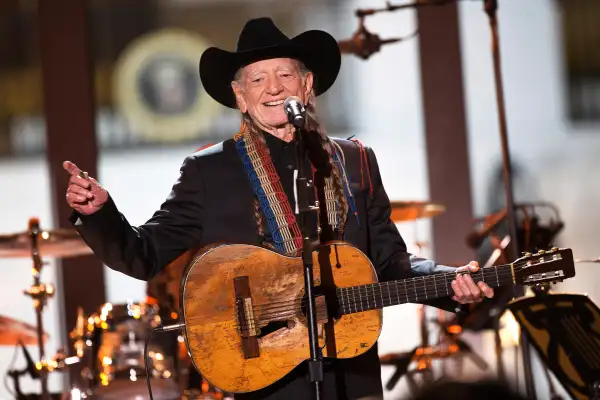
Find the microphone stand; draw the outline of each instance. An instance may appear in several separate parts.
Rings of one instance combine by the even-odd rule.
[[[307,300],[307,317],[309,337],[310,357],[308,362],[309,378],[314,387],[315,399],[319,400],[322,398],[323,364],[322,353],[318,341],[317,317],[314,296],[314,286],[312,257],[313,247],[308,228],[308,217],[310,213],[318,210],[318,207],[309,205],[309,194],[314,187],[313,181],[307,176],[307,172],[304,164],[306,155],[305,148],[303,141],[304,123],[304,118],[295,118],[290,121],[295,126],[296,158],[296,169],[297,173],[296,182],[296,207],[297,220],[302,234],[303,240],[302,258],[303,264],[305,293]]]
[[[517,247],[517,226],[514,203],[514,198],[512,180],[512,172],[508,141],[506,114],[505,110],[499,44],[498,26],[496,13],[498,7],[497,0],[484,0],[484,9],[489,18],[489,22],[491,31],[491,42],[496,93],[501,143],[503,166],[503,176],[505,188],[506,202],[506,211],[509,235],[511,239],[507,251],[510,259],[515,260],[518,258]],[[535,386],[533,378],[529,346],[527,338],[521,329],[520,336],[520,341],[527,397],[532,399],[536,398]],[[526,293],[523,286],[515,286],[515,297],[521,297]]]

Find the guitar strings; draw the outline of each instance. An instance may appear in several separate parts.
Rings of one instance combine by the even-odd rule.
[[[366,311],[379,308],[384,305],[386,301],[385,297],[405,297],[406,293],[402,290],[396,291],[391,291],[389,286],[384,293],[388,295],[381,297],[382,302],[381,306],[373,297],[373,302],[369,302],[366,297],[361,298],[355,296],[347,301],[338,297],[340,308],[343,310],[344,314],[348,314]],[[252,323],[241,324],[237,325],[241,330],[250,329],[249,327],[262,323],[267,323],[281,320],[286,317],[301,316],[299,313],[299,306],[307,301],[299,299],[289,304],[296,303],[295,306],[282,307],[279,311],[263,313]],[[417,294],[418,295],[408,300],[412,300],[404,303],[408,303],[422,299],[428,299],[423,295],[427,290],[417,289]],[[326,305],[316,307],[317,310],[326,311]],[[498,273],[499,277],[511,275],[510,271],[509,273]],[[368,307],[372,303],[373,307]],[[390,302],[390,306],[394,302]]]
[[[373,293],[368,293],[369,289],[363,291],[359,290],[353,295],[351,300],[349,296],[345,298],[342,295],[340,300],[340,289],[336,289],[340,306],[345,313],[353,313],[352,308],[357,312],[366,311],[372,309],[369,306],[371,302],[375,308],[380,308],[377,300],[374,295],[381,297],[382,307],[386,301],[385,297],[388,297],[392,306],[391,298],[408,297],[409,302],[412,300],[427,299],[432,293],[432,287],[415,288],[415,293],[411,292],[407,293],[403,287],[396,287],[394,290],[392,285],[398,286],[395,282],[389,285],[383,286],[379,286],[380,292],[376,294],[374,289],[376,284],[370,285],[373,289]],[[299,298],[291,301],[284,301],[276,307],[266,308],[266,312],[261,313],[254,324],[275,321],[283,317],[298,315],[299,309],[302,305],[306,304],[307,300]],[[512,275],[511,271],[502,271],[497,274],[499,279]],[[320,310],[326,309],[326,305],[316,306]],[[253,324],[241,324],[237,326],[243,329],[245,325],[250,326]],[[369,296],[371,296],[373,301],[369,301]],[[496,272],[492,275],[496,278]],[[382,297],[381,292],[385,293]],[[472,275],[480,274],[478,273]]]
[[[354,298],[340,299],[338,292],[339,307],[344,311],[344,314],[348,314],[361,312],[379,308],[384,305],[386,301],[385,297],[406,297],[407,293],[403,289],[405,288],[398,288],[401,290],[391,290],[391,286],[388,286],[384,292],[387,296],[381,296],[382,305],[378,305],[378,303],[374,297],[372,302],[368,302],[366,291],[364,298],[353,296]],[[237,324],[234,326],[243,331],[248,330],[260,323],[266,323],[278,321],[285,317],[302,316],[299,313],[299,305],[306,303],[306,299],[298,299],[294,301],[287,302],[290,306],[286,306],[275,312],[271,311],[266,313],[262,313],[253,323]],[[420,288],[416,290],[416,296],[403,303],[408,303],[422,299],[427,299],[427,288]],[[499,278],[512,275],[511,271],[498,273]],[[317,311],[327,311],[326,305],[316,307]],[[407,296],[412,297],[412,292]],[[373,307],[368,307],[372,303]],[[497,275],[494,272],[494,277]],[[389,305],[392,305],[392,300]],[[294,302],[296,304],[291,306]]]
[[[396,296],[399,301],[401,293],[407,297],[407,303],[411,302],[413,294],[400,286],[407,281],[399,280],[357,286],[353,288],[337,288],[336,293],[339,302],[344,314],[366,311],[371,309],[369,300],[370,296],[375,309],[385,306],[385,292],[392,306],[392,293]],[[298,315],[299,307],[307,303],[306,299],[298,298],[290,301],[288,300],[253,306],[254,310],[261,312],[256,321],[248,324],[235,324],[239,329],[243,330],[261,323],[268,323],[285,317]],[[420,301],[418,297],[428,299],[428,295],[440,285],[447,290],[449,285],[448,278],[454,281],[456,274],[451,273],[422,276],[421,279],[409,278],[414,289],[414,301]],[[502,266],[483,268],[478,272],[470,275],[476,279],[480,278],[483,282],[487,277],[488,283],[492,283],[495,276],[497,285],[501,277],[513,276],[512,270],[504,268],[498,272],[498,268],[511,266],[507,264]],[[517,262],[512,265],[516,272],[520,271],[522,266],[525,262]],[[317,311],[322,311],[327,309],[326,305],[316,306]],[[435,287],[425,285],[426,281],[434,281]],[[342,293],[344,289],[348,290],[345,300]],[[377,305],[377,294],[383,304]],[[419,282],[423,282],[423,287],[416,286]],[[379,294],[375,293],[375,288],[379,288]],[[436,294],[435,298],[449,296],[440,296]],[[351,301],[349,294],[353,297]],[[354,305],[354,312],[351,310]],[[361,311],[358,310],[360,304]],[[364,308],[366,302],[367,308]],[[345,310],[348,305],[348,311]]]
[[[365,292],[359,293],[351,293],[351,296],[345,296],[338,292],[339,307],[346,313],[363,311],[378,307],[387,305],[395,305],[393,300],[407,297],[407,301],[396,304],[415,302],[422,300],[432,299],[433,293],[431,289],[417,289],[415,294],[409,290],[408,294],[402,287],[400,290],[390,287],[385,287],[376,292],[370,293]],[[260,314],[259,320],[271,320],[290,315],[295,315],[302,306],[306,304],[306,300],[299,299],[274,309],[270,309]]]
[[[386,282],[382,285],[374,284],[365,288],[355,289],[351,289],[344,293],[342,287],[336,290],[337,297],[342,307],[346,305],[353,306],[356,310],[356,304],[370,303],[369,299],[373,299],[374,306],[377,302],[377,298],[381,298],[383,304],[387,298],[391,301],[392,297],[399,299],[400,297],[407,298],[406,302],[417,301],[430,298],[449,297],[449,293],[447,296],[437,296],[435,287],[428,286],[420,287],[414,287],[414,290],[409,290],[395,283],[385,284]],[[293,300],[280,302],[275,306],[259,305],[255,306],[253,310],[259,312],[267,318],[292,310],[307,304],[307,300],[302,298],[298,298]],[[498,281],[512,275],[510,271],[506,272],[497,273]],[[448,291],[448,285],[446,281],[439,284],[446,283],[446,285],[442,285],[443,290]],[[354,298],[350,301],[350,295]],[[495,272],[492,276],[496,277]],[[441,292],[438,289],[437,293]],[[436,281],[436,287],[438,286]]]
[[[340,292],[346,289],[357,295],[370,295],[369,291],[373,292],[378,288],[388,288],[392,286],[396,286],[398,290],[402,288],[401,286],[404,281],[390,281],[357,286],[353,289],[349,288],[337,288],[338,296],[341,294]],[[442,287],[445,290],[450,284],[448,278],[456,279],[454,274],[437,274],[439,275],[447,275],[433,279],[433,276],[424,277],[420,279],[411,280],[410,286],[415,286],[422,282],[424,286],[431,281],[435,283],[435,287],[430,285],[423,288],[416,288],[420,290],[425,288],[425,292],[422,291],[418,293],[427,293],[428,290],[435,292],[436,288]],[[301,300],[304,305],[307,299],[297,298],[296,299],[280,301],[264,304],[258,304],[252,307],[254,311],[269,311],[281,308],[285,308],[289,305],[296,304]],[[502,278],[512,274],[510,270],[497,272],[489,270],[482,274],[482,281],[486,281],[493,283],[495,277]],[[471,275],[477,279],[480,272]],[[484,273],[489,273],[489,277]]]
[[[433,278],[433,275],[416,278],[408,278],[411,285],[421,282],[426,283],[430,280],[434,282],[436,286],[445,284],[449,284],[448,279],[449,278],[455,279],[456,275],[451,273],[449,274],[437,274],[438,278]],[[403,279],[398,281],[388,281],[356,286],[354,290],[362,290],[359,288],[365,288],[366,292],[372,287],[388,284],[388,286],[392,284],[397,285],[404,283]],[[290,300],[285,300],[264,304],[258,304],[252,308],[255,310],[259,310],[280,304],[284,305],[290,303]],[[489,272],[493,278],[496,276],[496,272],[488,271],[486,267],[486,273]],[[501,276],[507,271],[499,271],[497,276]],[[485,275],[482,275],[482,281],[489,280]],[[479,272],[472,275],[473,277],[478,278]],[[344,289],[348,289],[346,288],[339,288],[336,290]]]

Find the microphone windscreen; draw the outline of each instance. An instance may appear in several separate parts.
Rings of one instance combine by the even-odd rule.
[[[289,103],[295,102],[300,105],[303,106],[303,104],[301,100],[296,96],[291,96],[287,98],[286,99],[283,104],[284,108],[286,108],[291,104]]]

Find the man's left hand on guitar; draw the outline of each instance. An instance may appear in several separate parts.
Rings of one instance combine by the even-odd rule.
[[[457,274],[456,279],[451,283],[455,294],[452,299],[462,304],[477,303],[483,301],[484,298],[492,298],[494,295],[494,290],[483,282],[475,283],[470,275],[478,271],[480,267],[476,261],[471,261],[468,265],[458,268],[456,272]]]

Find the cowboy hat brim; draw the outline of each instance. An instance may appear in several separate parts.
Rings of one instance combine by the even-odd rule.
[[[292,38],[287,43],[239,52],[230,52],[214,47],[209,48],[202,54],[199,65],[199,73],[204,90],[214,99],[221,104],[230,108],[236,108],[236,102],[231,85],[236,73],[240,68],[258,61],[275,58],[292,58],[301,61],[314,75],[313,87],[317,96],[327,91],[335,82],[341,66],[341,54],[337,41],[329,34],[323,31],[315,30],[310,30]]]

